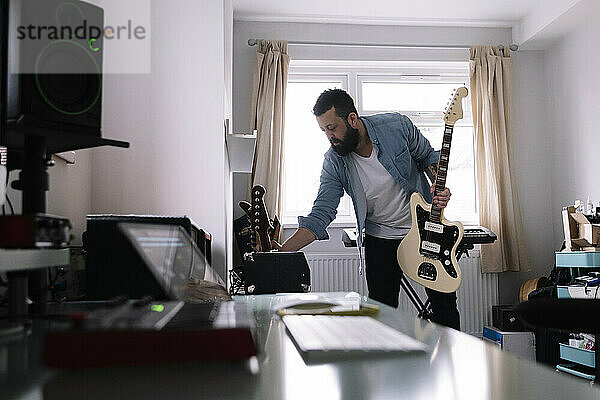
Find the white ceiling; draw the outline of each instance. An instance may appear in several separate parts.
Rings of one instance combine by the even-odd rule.
[[[236,20],[344,23],[383,24],[446,26],[450,25],[471,26],[512,27],[545,2],[557,2],[557,0],[233,0],[234,16]]]

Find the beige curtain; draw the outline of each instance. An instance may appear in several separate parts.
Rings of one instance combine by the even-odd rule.
[[[266,189],[265,204],[271,216],[280,214],[283,152],[283,140],[285,97],[290,58],[287,54],[287,41],[280,41],[260,40],[257,48],[252,98],[251,119],[251,129],[257,129],[257,138],[253,164],[251,185],[262,184]]]
[[[511,159],[511,92],[512,66],[508,49],[502,50],[489,46],[477,46],[470,49],[470,77],[471,97],[475,134],[476,162],[480,224],[492,230],[499,238],[494,244],[482,246],[482,272],[529,271],[530,267],[525,245],[519,201],[514,176],[514,169]]]

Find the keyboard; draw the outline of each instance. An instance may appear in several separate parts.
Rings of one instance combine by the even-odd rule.
[[[460,245],[485,244],[493,243],[497,238],[495,234],[488,229],[482,226],[464,226],[464,235]]]
[[[487,244],[495,242],[497,236],[490,230],[482,226],[464,226],[464,236],[459,246],[468,247],[472,250],[472,245],[477,244]],[[345,247],[356,247],[357,233],[355,228],[343,229],[342,238]]]
[[[322,353],[346,355],[350,356],[354,355],[380,353],[401,353],[427,351],[426,345],[368,316],[338,316],[304,315],[289,315],[283,317],[283,321],[296,344],[301,351],[308,354]]]

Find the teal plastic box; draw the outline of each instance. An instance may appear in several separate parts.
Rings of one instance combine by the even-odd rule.
[[[595,352],[590,350],[582,349],[570,346],[566,344],[560,343],[560,358],[569,361],[573,362],[593,368],[595,368]]]

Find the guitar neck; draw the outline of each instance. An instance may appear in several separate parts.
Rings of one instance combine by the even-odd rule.
[[[440,159],[438,163],[437,173],[435,183],[435,187],[434,196],[443,191],[445,187],[448,168],[452,137],[454,125],[449,124],[445,124],[445,127],[442,145],[440,153]],[[432,205],[430,216],[430,221],[436,223],[441,223],[442,209],[433,203]]]
[[[260,185],[256,185],[252,190],[252,208],[250,217],[252,222],[252,226],[255,231],[260,237],[261,249],[263,251],[269,251],[271,248],[269,233],[269,228],[271,228],[268,214],[264,200],[265,189]]]

